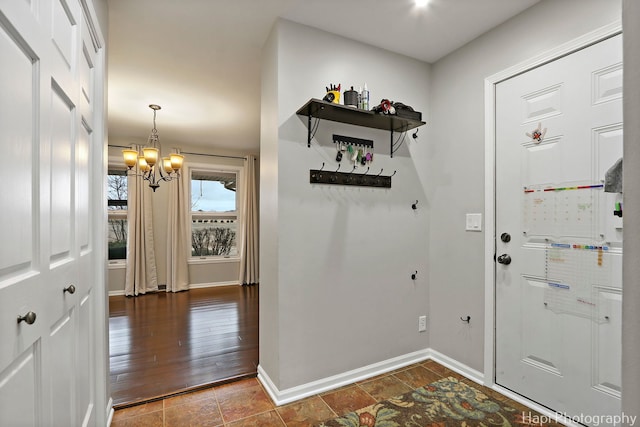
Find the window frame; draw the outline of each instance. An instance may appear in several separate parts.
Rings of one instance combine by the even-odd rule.
[[[189,210],[189,242],[191,242],[193,231],[192,227],[195,213],[195,218],[210,219],[220,218],[221,219],[235,218],[236,228],[236,250],[237,254],[225,256],[226,255],[192,256],[192,246],[189,244],[188,264],[210,264],[232,262],[239,262],[240,258],[240,239],[242,227],[242,213],[243,209],[242,204],[242,185],[244,166],[238,166],[215,163],[195,163],[189,165],[183,176],[188,178],[189,200],[189,205],[191,208],[192,200],[191,186],[193,173],[213,174],[217,172],[226,173],[235,173],[236,177],[236,209],[234,213],[224,212],[200,212]]]

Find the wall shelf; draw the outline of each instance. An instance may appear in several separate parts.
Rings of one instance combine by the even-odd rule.
[[[321,119],[371,128],[390,131],[390,154],[393,158],[393,138],[394,132],[405,132],[423,125],[427,123],[420,120],[400,117],[396,115],[386,115],[380,114],[370,111],[358,109],[317,99],[311,99],[298,110],[296,114],[309,117],[307,125],[308,133],[307,144],[309,148],[313,137],[311,120],[312,118]]]

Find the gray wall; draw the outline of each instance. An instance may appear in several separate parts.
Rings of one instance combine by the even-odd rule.
[[[484,212],[484,79],[489,76],[621,18],[620,0],[545,0],[446,57],[432,65],[430,105],[432,111],[429,129],[429,147],[424,157],[415,161],[425,164],[426,178],[423,182],[430,207],[429,269],[431,330],[430,343],[432,348],[479,371],[484,371],[484,261],[480,255],[484,250],[484,233],[464,232],[466,212]],[[459,318],[468,315],[472,316],[470,325],[462,323]]]
[[[640,416],[640,343],[640,272],[640,237],[640,185],[640,119],[640,47],[640,3],[636,0],[623,0],[624,72],[624,225],[624,253],[623,280],[624,284],[622,348],[622,404],[624,414]]]
[[[275,26],[263,48],[261,78],[261,132],[260,155],[260,203],[259,207],[260,223],[260,246],[259,250],[260,266],[260,288],[259,333],[260,365],[274,380],[280,377],[280,367],[279,361],[280,335],[279,313],[280,306],[278,280],[279,282],[278,229],[278,176],[279,172],[278,153],[278,118],[279,114],[278,85],[278,27]]]
[[[427,348],[429,332],[417,333],[418,315],[427,314],[427,209],[411,210],[414,200],[425,200],[417,169],[406,148],[414,143],[411,136],[391,160],[389,154],[389,133],[322,121],[311,148],[306,147],[306,121],[294,113],[311,98],[322,98],[326,85],[342,83],[342,89],[368,83],[372,104],[386,98],[406,103],[428,116],[428,83],[430,67],[425,63],[286,21],[279,21],[266,51],[277,58],[264,57],[270,88],[277,87],[277,96],[263,103],[263,119],[273,120],[271,109],[277,108],[277,138],[273,137],[273,123],[264,124],[260,151],[264,163],[276,160],[277,170],[262,168],[261,301],[261,366],[280,390],[289,388]],[[318,169],[325,163],[327,169],[337,169],[332,133],[374,140],[375,150],[371,173],[378,173],[382,167],[385,175],[397,170],[392,189],[382,189],[308,184],[309,169]],[[341,170],[350,171],[352,167],[344,160]],[[410,275],[417,270],[419,279],[412,281]],[[426,137],[419,144],[427,145]]]

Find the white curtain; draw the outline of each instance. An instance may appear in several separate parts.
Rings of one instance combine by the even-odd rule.
[[[188,169],[184,161],[180,178],[168,182],[169,197],[168,206],[167,251],[167,269],[166,271],[167,281],[166,292],[176,292],[189,289],[188,260],[191,249],[190,216],[190,195]]]
[[[258,211],[256,173],[256,157],[250,154],[247,159],[244,171],[244,179],[242,180],[243,190],[243,211],[240,253],[240,271],[239,282],[242,284],[257,284],[259,281],[259,255],[258,232]]]
[[[154,245],[152,205],[152,191],[147,182],[138,176],[130,175],[128,179],[128,212],[127,216],[128,226],[125,295],[134,296],[158,289]]]

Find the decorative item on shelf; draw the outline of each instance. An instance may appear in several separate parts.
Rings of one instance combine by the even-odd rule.
[[[370,94],[367,85],[367,83],[364,83],[364,86],[360,94],[360,108],[364,110],[369,110],[370,107],[369,102],[370,98]]]
[[[358,102],[359,94],[358,92],[354,90],[353,86],[352,85],[350,90],[345,90],[343,94],[344,104],[346,106],[352,107],[354,108],[358,108]]]
[[[387,99],[381,99],[380,104],[372,108],[372,112],[373,111],[380,114],[386,114],[391,115],[395,114],[395,109],[392,107],[391,103],[392,102]]]
[[[422,117],[421,112],[415,111],[412,107],[400,102],[396,102],[386,99],[382,99],[379,105],[372,108],[372,112],[373,111],[380,114],[389,115],[393,115],[407,119],[420,121]],[[418,136],[414,135],[414,140]]]
[[[182,166],[184,158],[180,153],[172,153],[167,157],[161,157],[161,147],[156,126],[156,112],[162,108],[155,104],[148,105],[153,111],[153,127],[148,139],[148,145],[142,149],[142,155],[138,150],[128,149],[123,150],[124,163],[128,168],[128,174],[140,176],[145,180],[149,181],[149,186],[155,192],[160,185],[160,181],[168,181],[179,177],[179,172]],[[135,166],[138,173],[135,173],[133,169]]]
[[[336,85],[330,84],[330,85],[326,87],[326,93],[324,98],[322,99],[325,101],[337,104],[341,103],[340,102],[340,92],[341,84]]]

